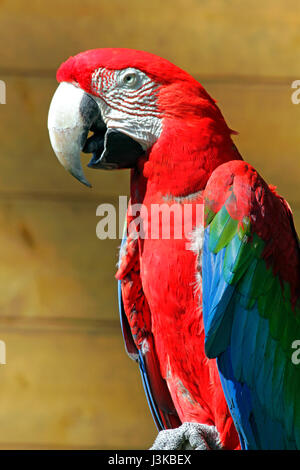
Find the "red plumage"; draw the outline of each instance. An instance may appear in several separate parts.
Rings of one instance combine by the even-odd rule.
[[[290,285],[292,301],[294,302],[299,298],[300,280],[300,271],[296,231],[294,225],[291,209],[285,199],[276,193],[276,188],[267,184],[249,163],[237,161],[232,161],[224,165],[220,165],[213,173],[205,190],[205,195],[210,202],[211,211],[217,212],[228,199],[232,191],[238,197],[233,199],[231,203],[225,204],[231,217],[243,224],[244,218],[248,219],[250,214],[250,220],[253,232],[266,242],[266,247],[262,254],[267,266],[272,266],[274,276],[280,273],[280,281],[286,281]]]
[[[188,248],[192,242],[186,236],[180,239],[136,239],[129,233],[123,250],[117,278],[122,281],[122,295],[126,314],[136,346],[143,351],[155,398],[159,408],[166,413],[165,426],[170,427],[178,424],[177,413],[181,422],[198,422],[217,426],[223,447],[230,449],[239,448],[239,440],[223,392],[215,360],[205,357],[201,283],[195,288],[198,256],[196,252]],[[196,205],[203,205],[203,190],[211,191],[211,201],[217,193],[215,212],[225,202],[234,175],[246,176],[250,189],[258,181],[256,173],[249,165],[231,161],[242,159],[231,139],[232,134],[215,102],[198,82],[188,74],[166,60],[148,53],[125,49],[95,49],[70,58],[58,69],[57,80],[73,82],[91,94],[91,74],[100,67],[113,70],[134,67],[142,71],[159,84],[156,107],[163,118],[162,132],[159,138],[131,172],[131,200],[128,212],[128,225],[134,220],[131,209],[134,204],[143,204],[148,211],[148,216],[144,216],[144,223],[151,227],[149,215],[153,204],[171,204],[176,200],[182,207],[191,204],[194,218]],[[253,192],[259,211],[272,205],[267,186],[260,180]],[[239,214],[230,214],[242,221],[243,214],[249,214],[249,207],[243,207],[243,200],[248,205],[248,199],[240,198]],[[254,228],[264,240],[268,226]],[[243,193],[245,188],[235,187],[235,194]],[[280,249],[275,239],[274,250]],[[245,178],[237,178],[237,182],[245,182]],[[175,229],[171,222],[171,232]],[[193,219],[194,228],[197,222]]]
[[[239,448],[239,440],[223,394],[215,360],[207,359],[204,352],[204,335],[201,300],[201,284],[195,292],[197,254],[185,247],[191,241],[185,238],[179,240],[147,239],[132,240],[129,235],[117,277],[122,280],[122,293],[125,310],[137,348],[141,348],[145,338],[148,350],[145,355],[150,379],[158,375],[160,379],[154,379],[154,394],[160,408],[171,411],[174,405],[182,422],[189,421],[216,425],[224,448]],[[131,204],[142,203],[151,213],[151,203],[160,204],[178,197],[181,205],[190,204],[195,208],[197,204],[203,204],[202,193],[213,170],[222,163],[241,158],[231,139],[232,134],[215,102],[198,82],[187,73],[166,60],[148,53],[125,49],[95,49],[70,58],[58,69],[57,80],[74,82],[91,94],[91,74],[96,68],[117,69],[134,67],[144,72],[160,84],[157,101],[158,109],[164,118],[162,134],[144,158],[139,160],[137,169],[131,171]],[[187,197],[192,194],[196,194],[192,200]],[[167,392],[166,383],[171,396]]]
[[[216,425],[224,448],[239,448],[239,440],[224,397],[215,361],[206,357],[204,351],[204,334],[202,318],[201,287],[195,292],[197,254],[185,247],[191,240],[183,239],[156,240],[144,239],[134,240],[129,236],[117,275],[117,279],[122,279],[122,294],[125,310],[136,344],[140,348],[146,338],[148,351],[146,358],[153,358],[148,363],[148,371],[151,379],[158,367],[162,382],[154,394],[160,409],[172,411],[172,401],[181,420]],[[163,60],[159,60],[158,73],[147,55],[147,63],[132,58],[121,51],[119,63],[116,58],[107,64],[104,57],[103,62],[107,68],[135,67],[160,80],[164,76],[165,83],[158,95],[159,110],[165,116],[162,135],[139,165],[137,170],[132,170],[131,181],[131,205],[142,203],[151,213],[151,204],[163,204],[168,199],[180,198],[182,204],[192,204],[193,208],[203,203],[202,194],[208,179],[215,168],[223,162],[241,158],[230,137],[232,132],[226,124],[219,109],[200,84],[184,72]],[[171,404],[166,394],[162,393],[164,380],[167,384],[172,400]],[[132,220],[129,207],[128,226]],[[187,196],[195,193],[195,197],[190,201]]]

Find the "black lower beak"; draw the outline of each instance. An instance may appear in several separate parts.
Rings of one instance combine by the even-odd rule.
[[[145,153],[141,145],[131,137],[115,129],[109,129],[104,132],[102,128],[101,130],[94,129],[94,135],[88,139],[82,151],[88,153],[94,153],[87,167],[98,169],[106,169],[108,170],[120,168],[130,168],[134,167],[139,157]]]
[[[88,138],[83,148],[83,153],[92,153],[93,155],[88,165],[88,167],[96,169],[104,169],[131,168],[135,166],[137,159],[145,153],[143,148],[139,143],[129,136],[116,129],[107,129],[100,115],[91,128],[93,135]]]

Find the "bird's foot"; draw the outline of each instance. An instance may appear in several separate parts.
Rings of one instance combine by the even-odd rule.
[[[186,422],[177,428],[173,429],[160,431],[155,441],[150,450],[219,450],[222,448],[218,432],[215,426],[191,422]]]

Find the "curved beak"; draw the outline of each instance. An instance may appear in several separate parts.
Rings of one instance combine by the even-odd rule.
[[[87,186],[91,186],[85,177],[82,169],[80,157],[81,152],[93,154],[88,166],[92,168],[109,170],[120,168],[131,168],[135,165],[138,158],[146,152],[138,142],[128,135],[114,127],[107,128],[102,118],[101,109],[101,102],[99,103],[91,96],[80,88],[70,83],[62,82],[58,87],[53,97],[48,114],[48,128],[52,147],[59,161],[74,177]],[[89,131],[93,132],[92,136],[88,138]]]
[[[91,185],[85,177],[81,166],[80,155],[86,143],[88,134],[91,128],[101,113],[99,107],[93,98],[81,89],[70,83],[62,82],[58,87],[52,99],[48,116],[48,126],[50,139],[52,147],[60,163],[76,178],[84,184],[90,187]]]

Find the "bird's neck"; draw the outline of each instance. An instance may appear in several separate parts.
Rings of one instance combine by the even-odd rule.
[[[151,197],[158,195],[165,197],[185,197],[200,191],[204,189],[209,177],[216,167],[228,161],[242,158],[232,141],[230,135],[230,131],[224,122],[219,123],[208,119],[201,119],[190,122],[186,122],[181,119],[175,120],[164,120],[163,130],[159,139],[153,146],[147,156],[139,161],[138,167],[131,171],[131,197],[133,202],[138,203],[143,202],[146,194]]]

